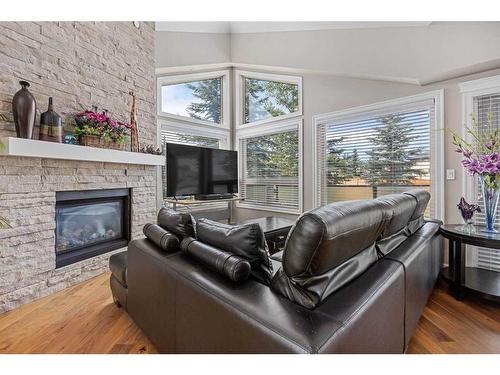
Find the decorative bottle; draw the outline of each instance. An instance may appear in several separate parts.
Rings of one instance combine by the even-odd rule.
[[[53,142],[62,143],[62,123],[61,116],[53,110],[53,98],[49,96],[49,102],[47,111],[41,114],[40,125],[40,131],[39,138],[40,140]]]
[[[28,89],[30,85],[27,81],[20,81],[21,89],[14,95],[12,103],[13,115],[16,129],[17,137],[22,138],[32,139],[33,137],[36,114],[36,103],[35,99]]]

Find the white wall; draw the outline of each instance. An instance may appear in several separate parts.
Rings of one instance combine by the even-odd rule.
[[[312,38],[301,36],[302,44],[290,45],[293,35],[297,32],[255,34],[235,34],[231,36],[222,34],[179,33],[161,32],[157,40],[157,67],[164,66],[196,65],[231,61],[238,63],[268,65],[282,64],[286,67],[301,67],[307,63],[308,67],[325,68],[345,51],[350,51],[353,64],[358,64],[354,56],[365,59],[364,66],[370,66],[370,58],[375,58],[374,67],[381,56],[366,56],[358,47],[361,37],[366,43],[365,37],[380,47],[383,42],[368,38],[368,34],[376,32],[372,29],[362,30],[333,30],[341,33],[352,42],[351,48],[347,42],[342,42],[343,49],[330,48],[327,56],[312,53],[320,46],[324,46],[328,39],[325,35],[321,43]],[[462,130],[462,101],[458,86],[460,82],[496,75],[500,75],[500,69],[484,72],[423,86],[414,84],[390,82],[378,80],[341,77],[329,74],[299,74],[303,76],[304,164],[304,211],[313,208],[312,179],[312,115],[374,103],[381,101],[444,88],[444,126],[458,132]],[[461,62],[473,61],[475,52],[485,58],[490,58],[500,52],[500,48],[490,48],[489,43],[498,37],[498,23],[475,25],[446,24],[447,33],[455,30],[457,36],[447,40],[462,51]],[[445,168],[452,168],[456,170],[456,181],[445,181],[445,218],[448,223],[461,222],[456,206],[462,194],[462,175],[459,155],[454,153],[449,134],[445,134]],[[394,58],[384,59],[389,61],[394,70],[385,70],[392,75],[396,72],[407,74],[400,65],[411,61],[413,66],[426,65],[428,60],[450,67],[457,66],[457,60],[446,62],[444,56],[448,55],[433,47],[428,49],[428,54],[423,56],[403,57],[398,56],[410,51],[416,43],[421,49],[420,41],[426,40],[423,36],[417,40],[405,38],[399,45],[406,48]],[[269,215],[288,215],[262,211],[238,209],[235,214],[236,219]],[[482,35],[489,35],[486,41],[474,41],[462,34],[481,29]],[[387,33],[387,42],[398,38],[390,35],[404,32],[398,28],[391,28]],[[210,43],[219,47],[206,49],[201,45],[195,46],[185,43],[188,40],[195,44]],[[332,35],[333,41],[343,39]],[[270,70],[279,74],[280,68]],[[434,31],[442,26],[432,26]],[[316,32],[307,31],[309,36]],[[286,39],[289,47],[284,48]],[[447,50],[447,46],[442,46],[443,51]],[[229,40],[230,47],[225,43]],[[378,47],[372,50],[378,51]]]
[[[444,127],[460,133],[462,128],[462,98],[457,85],[461,82],[500,74],[500,69],[486,73],[476,74],[423,87],[415,85],[318,75],[303,75],[304,109],[303,145],[304,151],[304,211],[313,208],[312,173],[314,155],[312,151],[312,116],[317,114],[340,110],[435,90],[444,88]],[[452,168],[456,170],[456,181],[445,181],[445,221],[452,223],[461,221],[456,205],[462,195],[462,178],[460,158],[454,151],[449,133],[445,133],[445,168]],[[268,213],[239,209],[236,214],[236,218],[244,218],[262,216]]]
[[[231,34],[231,61],[237,63],[265,65],[311,70],[336,75],[367,78],[378,77],[424,84],[434,80],[450,79],[459,75],[474,73],[483,70],[500,67],[500,22],[437,22],[424,27],[395,27],[334,30],[236,34]]]
[[[155,46],[155,61],[156,67],[170,67],[219,63],[229,62],[231,60],[230,51],[230,35],[221,33],[202,33],[180,32],[156,31]]]

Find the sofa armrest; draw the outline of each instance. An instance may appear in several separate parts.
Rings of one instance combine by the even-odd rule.
[[[441,225],[443,225],[443,221],[435,218],[430,218],[426,217],[425,219],[424,217],[425,222],[434,223]]]

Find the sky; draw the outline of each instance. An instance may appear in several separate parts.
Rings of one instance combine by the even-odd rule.
[[[191,103],[200,102],[200,100],[194,96],[192,90],[187,87],[188,83],[181,83],[162,87],[162,112],[164,112],[187,117],[190,117],[187,112],[187,108]]]

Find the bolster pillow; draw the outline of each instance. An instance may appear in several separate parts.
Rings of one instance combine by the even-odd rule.
[[[250,263],[246,260],[236,255],[219,249],[196,240],[193,238],[189,237],[182,240],[181,245],[181,250],[192,258],[198,261],[211,269],[235,282],[240,282],[248,279],[250,272]]]
[[[178,237],[174,234],[164,229],[158,225],[149,223],[143,227],[143,232],[145,236],[163,250],[167,252],[174,252],[179,250],[179,241]]]

